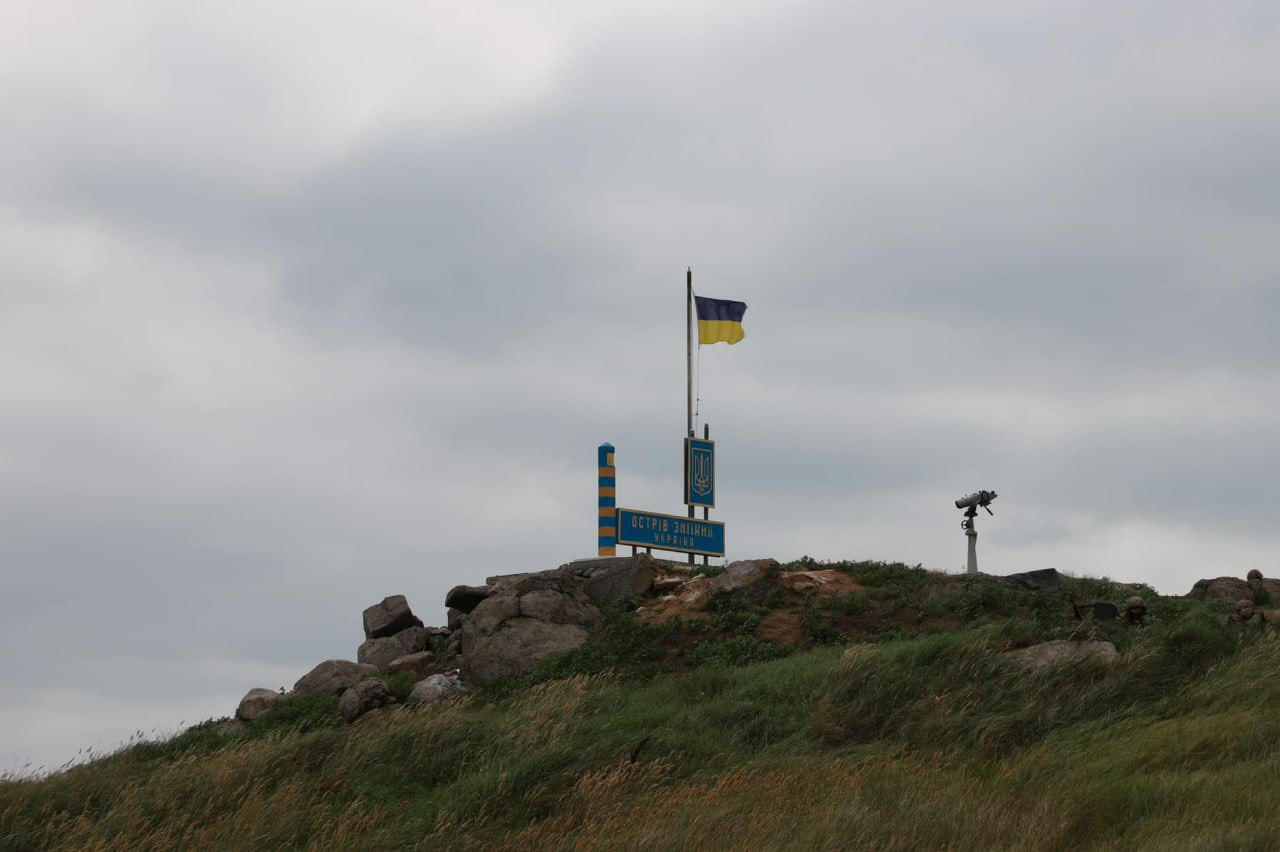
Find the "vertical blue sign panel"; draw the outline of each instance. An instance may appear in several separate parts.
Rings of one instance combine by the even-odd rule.
[[[715,508],[715,442],[710,440],[687,437],[685,441],[685,486],[684,501],[688,506]]]
[[[692,518],[619,508],[617,512],[617,541],[621,544],[721,557],[725,555],[725,529],[723,523]]]

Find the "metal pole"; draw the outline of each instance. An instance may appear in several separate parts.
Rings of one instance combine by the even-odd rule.
[[[978,574],[976,550],[976,544],[977,534],[975,526],[976,508],[971,506],[966,513],[966,520],[963,524],[968,541],[967,574]]]
[[[704,423],[704,439],[709,440],[709,424]],[[703,507],[703,520],[709,520],[709,507]],[[703,557],[703,565],[705,566],[709,565],[709,556],[705,555]]]
[[[686,334],[687,354],[687,436],[694,437],[693,412],[694,408],[693,393],[693,346],[692,342],[693,318],[692,267],[687,270],[687,312]]]
[[[694,437],[693,412],[694,407],[693,396],[693,299],[691,266],[687,270],[686,315],[687,383],[687,434],[690,438]],[[696,517],[694,506],[688,506],[688,517],[692,519]],[[691,553],[688,556],[688,564],[692,567],[695,563],[695,555]]]

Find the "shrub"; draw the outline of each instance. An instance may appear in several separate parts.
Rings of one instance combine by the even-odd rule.
[[[738,635],[722,640],[704,640],[693,646],[686,654],[686,658],[692,663],[699,666],[710,665],[739,666],[781,658],[792,652],[790,648],[773,644],[754,636]]]
[[[805,642],[811,645],[824,645],[835,644],[846,641],[846,637],[828,623],[816,605],[813,597],[808,597],[800,617],[800,625]]]
[[[718,630],[745,635],[753,634],[767,610],[762,607],[753,607],[728,592],[718,592],[709,599],[707,609],[716,613],[713,622]]]

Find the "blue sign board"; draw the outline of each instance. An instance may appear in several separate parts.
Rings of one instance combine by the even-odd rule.
[[[684,502],[689,506],[715,508],[715,442],[710,440],[687,437],[685,441],[685,481]]]
[[[621,544],[721,557],[725,555],[725,523],[699,519],[619,508],[617,512],[617,542]]]

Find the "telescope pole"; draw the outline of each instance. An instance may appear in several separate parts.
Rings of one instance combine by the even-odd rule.
[[[975,520],[977,512],[975,506],[971,506],[966,513],[966,520],[964,524],[965,533],[968,540],[967,574],[972,575],[978,573],[976,550],[976,544],[977,534],[975,526]]]

